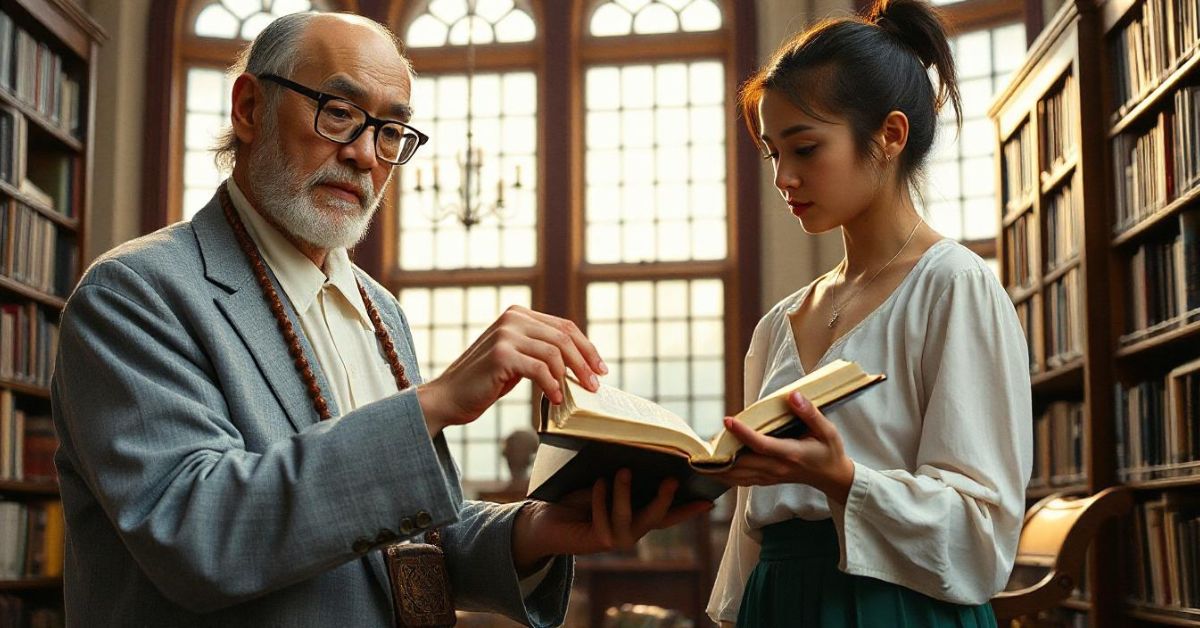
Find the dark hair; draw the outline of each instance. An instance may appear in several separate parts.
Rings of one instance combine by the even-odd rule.
[[[758,104],[766,90],[776,90],[806,114],[824,120],[820,112],[837,113],[848,118],[859,156],[873,155],[871,136],[879,130],[889,112],[902,111],[910,121],[907,146],[899,157],[899,175],[909,181],[917,177],[934,140],[938,113],[948,101],[954,107],[956,123],[961,125],[961,106],[954,65],[944,26],[938,13],[923,0],[878,0],[865,17],[857,16],[823,20],[791,39],[774,54],[771,60],[743,85],[738,101],[754,142],[760,146]],[[928,70],[936,69],[939,85],[935,93]]]

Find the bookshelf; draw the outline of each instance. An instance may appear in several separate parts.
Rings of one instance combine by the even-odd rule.
[[[1032,501],[1053,493],[1091,494],[1113,483],[1116,472],[1112,452],[1113,353],[1108,325],[1096,325],[1113,301],[1109,263],[1112,236],[1106,208],[1105,121],[1100,110],[1090,106],[1100,98],[1104,58],[1100,55],[1099,12],[1093,0],[1067,0],[1030,47],[1026,60],[989,111],[997,130],[998,248],[1002,280],[1012,300],[1027,337],[1034,408],[1034,470],[1026,496]],[[1089,557],[1087,585],[1055,610],[1052,621],[1067,625],[1118,626],[1119,605],[1113,602],[1118,585],[1111,576],[1115,569],[1113,556],[1094,551]]]
[[[0,0],[0,357],[0,625],[52,625],[61,623],[64,519],[53,467],[53,454],[57,444],[50,416],[49,386],[57,337],[57,324],[67,296],[80,275],[89,203],[97,50],[105,34],[72,0]]]
[[[1087,593],[1062,606],[1092,626],[1200,626],[1200,458],[1200,7],[1192,0],[1069,0],[1032,45],[1026,62],[990,110],[997,128],[999,246],[1003,280],[1025,325],[1030,349],[1035,411],[1035,473],[1028,492],[1030,499],[1056,491],[1092,493],[1120,482],[1137,490],[1138,506],[1120,526],[1107,531],[1090,555]]]

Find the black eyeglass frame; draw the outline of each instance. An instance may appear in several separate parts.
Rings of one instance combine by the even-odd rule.
[[[326,139],[341,144],[350,144],[357,140],[368,127],[373,127],[375,131],[375,149],[376,155],[380,160],[393,165],[402,165],[408,162],[420,147],[429,141],[429,136],[408,124],[400,121],[376,118],[364,109],[346,98],[323,92],[318,91],[275,74],[264,74],[257,77],[261,80],[270,81],[316,101],[317,105],[313,120],[314,132]],[[320,130],[318,123],[322,110],[327,103],[334,100],[343,102],[364,114],[364,121],[358,129],[346,140],[340,140],[329,137]],[[378,143],[380,135],[379,130],[384,124],[396,124],[416,134],[418,141],[417,145],[408,158],[402,161],[392,161],[379,156]]]

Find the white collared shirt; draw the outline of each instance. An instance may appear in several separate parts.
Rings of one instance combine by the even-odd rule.
[[[297,314],[303,333],[313,350],[338,409],[341,415],[398,392],[391,369],[381,351],[360,293],[347,251],[341,247],[327,252],[324,270],[317,267],[258,212],[254,209],[231,177],[228,181],[230,196],[248,231]]]

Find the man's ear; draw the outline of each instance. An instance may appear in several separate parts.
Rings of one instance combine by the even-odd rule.
[[[257,78],[248,73],[243,73],[235,80],[232,91],[231,114],[231,123],[235,134],[240,142],[245,145],[251,144],[256,135],[263,116],[263,106],[262,87]]]

